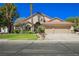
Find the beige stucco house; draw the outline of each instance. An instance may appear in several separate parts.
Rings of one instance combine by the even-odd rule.
[[[57,30],[61,29],[65,30],[63,29],[69,30],[73,24],[74,23],[68,22],[67,22],[58,18],[52,18],[42,13],[36,12],[38,13],[33,14],[33,15],[19,21],[16,22],[19,23],[23,23],[28,24],[29,22],[32,26],[32,21],[30,20],[33,20],[33,24],[37,23],[38,22],[39,22],[45,26],[46,30],[51,29],[49,30],[55,29],[59,29]]]

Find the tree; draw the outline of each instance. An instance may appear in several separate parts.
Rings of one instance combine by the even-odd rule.
[[[65,21],[73,22],[74,24],[75,20],[75,17],[69,17],[65,19],[67,20]]]
[[[43,25],[40,25],[40,27],[39,25],[37,29],[38,33],[45,33],[45,27]]]
[[[2,15],[0,15],[0,31],[1,33],[1,28],[5,28],[5,27],[7,23],[7,19],[6,21]]]
[[[0,27],[4,27],[6,25],[7,21],[3,19],[2,15],[0,15]]]
[[[69,17],[65,20],[73,23],[74,23],[74,25],[78,26],[79,24],[79,17]]]
[[[34,25],[34,30],[37,34],[37,30],[40,25],[41,25],[40,22],[36,22]]]
[[[12,29],[13,25],[13,20],[17,18],[18,16],[17,9],[16,11],[16,6],[12,3],[6,3],[1,7],[0,8],[0,13],[2,17],[3,21],[8,22],[6,24],[6,25],[8,28],[8,32],[11,33],[13,28]],[[3,22],[3,23],[4,23],[5,22]]]

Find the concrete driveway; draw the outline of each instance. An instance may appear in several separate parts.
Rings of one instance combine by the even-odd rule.
[[[79,35],[75,34],[67,33],[58,33],[50,34],[52,33],[48,34],[47,33],[45,40],[35,40],[37,41],[31,40],[0,40],[0,55],[3,56],[79,56]]]
[[[71,33],[49,33],[48,35],[47,33],[45,40],[49,40],[58,41],[69,41],[67,42],[71,41],[69,42],[74,41],[79,41],[79,34]]]

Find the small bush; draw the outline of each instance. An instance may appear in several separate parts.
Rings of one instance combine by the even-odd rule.
[[[18,33],[29,34],[35,34],[35,32],[24,30],[23,31],[19,30],[13,30],[12,33]]]
[[[23,29],[23,33],[26,34],[35,34],[35,32],[24,30]]]
[[[29,31],[29,34],[35,34],[35,32]]]
[[[20,30],[13,30],[12,34],[13,33],[20,33]]]
[[[42,25],[38,27],[37,32],[40,33],[44,33],[45,31],[44,25],[43,27]]]
[[[79,32],[79,24],[78,26],[74,26],[74,32]]]

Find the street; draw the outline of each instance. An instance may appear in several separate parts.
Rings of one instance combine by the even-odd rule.
[[[75,34],[65,33],[59,34],[61,33],[57,33],[55,34],[47,34],[45,40],[0,40],[0,56],[79,56],[79,35]]]

